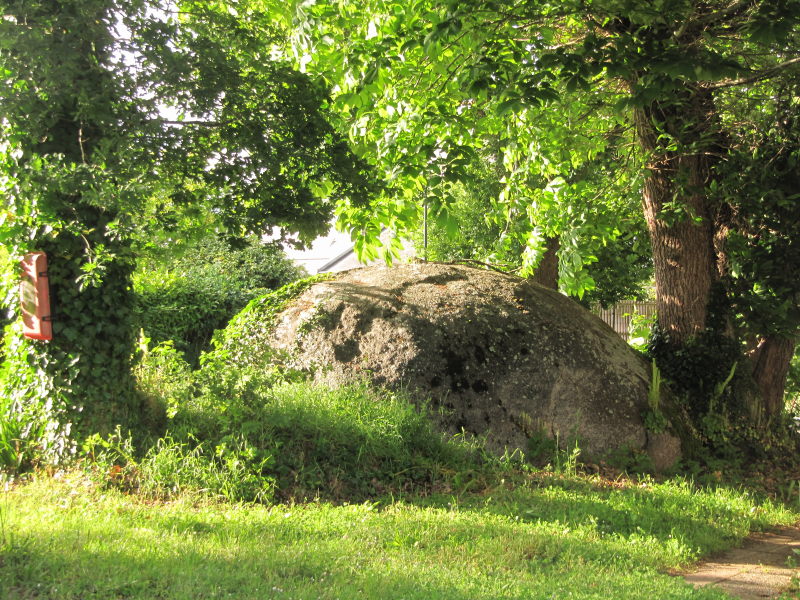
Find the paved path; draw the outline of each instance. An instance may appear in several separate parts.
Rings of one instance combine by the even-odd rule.
[[[741,548],[735,549],[716,558],[700,564],[697,570],[685,576],[686,581],[698,587],[708,585],[717,586],[732,596],[746,600],[760,600],[780,597],[790,585],[792,576],[800,576],[800,528],[783,528],[770,533],[757,534],[750,537]],[[800,597],[796,595],[787,597]]]

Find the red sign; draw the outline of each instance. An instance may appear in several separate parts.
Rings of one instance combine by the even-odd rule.
[[[34,252],[26,255],[21,264],[23,272],[20,288],[20,297],[23,320],[23,333],[27,338],[42,340],[52,340],[52,323],[51,319],[47,259],[44,252]]]

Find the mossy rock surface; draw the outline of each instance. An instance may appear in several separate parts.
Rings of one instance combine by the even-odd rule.
[[[578,439],[583,450],[594,457],[622,447],[647,451],[649,436],[643,422],[648,397],[650,366],[601,320],[562,294],[517,277],[465,266],[426,263],[356,269],[329,280],[315,283],[293,300],[275,318],[268,345],[287,352],[294,366],[311,371],[318,380],[338,384],[361,378],[392,388],[404,387],[421,400],[430,398],[442,428],[455,433],[463,431],[486,437],[491,449],[527,448],[530,438],[544,434],[564,441]],[[657,459],[662,468],[679,457],[679,444],[669,444],[675,451]],[[660,437],[659,451],[663,454],[664,442]],[[242,339],[244,346],[254,341]]]

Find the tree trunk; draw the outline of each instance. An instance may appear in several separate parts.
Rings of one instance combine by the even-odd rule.
[[[716,260],[713,248],[713,229],[703,203],[702,195],[692,195],[683,199],[688,215],[683,215],[678,222],[670,223],[661,216],[665,206],[672,199],[674,191],[672,183],[660,173],[651,172],[644,185],[643,198],[644,211],[652,241],[656,290],[656,300],[659,324],[664,331],[669,333],[672,341],[682,343],[705,328],[708,303],[712,284],[716,279]],[[691,176],[698,177],[703,172],[693,171]],[[700,165],[692,165],[695,170]]]
[[[546,251],[539,264],[532,278],[534,282],[552,289],[558,289],[559,267],[558,251],[560,248],[560,241],[558,237],[548,237],[546,240]]]
[[[713,285],[729,268],[725,245],[730,223],[729,206],[711,208],[705,189],[712,177],[712,156],[716,154],[718,139],[713,99],[707,91],[686,89],[682,99],[663,106],[655,105],[636,110],[635,123],[641,146],[649,155],[648,171],[643,188],[643,208],[652,242],[659,327],[669,334],[669,341],[679,346],[707,327],[708,307]],[[790,362],[794,352],[795,340],[769,335],[751,353],[753,367],[752,376],[757,386],[759,396],[751,401],[753,424],[766,424],[783,410],[783,395]],[[683,153],[667,148],[663,140],[678,141],[678,147],[692,148],[692,153]],[[734,336],[730,324],[716,323],[720,336]]]
[[[758,386],[761,411],[759,411],[768,422],[781,413],[784,407],[784,390],[791,360],[795,350],[795,340],[778,336],[768,336],[761,341],[753,354],[753,378]]]
[[[711,177],[711,164],[708,155],[695,147],[694,154],[681,154],[664,146],[665,133],[673,139],[680,138],[683,145],[698,144],[707,136],[713,113],[713,103],[710,96],[697,91],[688,92],[684,103],[669,104],[666,108],[658,106],[636,109],[635,124],[641,147],[649,154],[648,171],[643,188],[643,208],[652,242],[659,327],[670,335],[670,341],[681,344],[705,328],[708,304],[712,285],[719,277],[715,247],[715,228],[704,189]]]

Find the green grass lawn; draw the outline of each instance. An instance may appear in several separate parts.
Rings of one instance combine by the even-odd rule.
[[[476,493],[399,499],[352,505],[311,503],[262,506],[212,503],[187,496],[175,501],[155,503],[111,489],[103,489],[77,473],[57,478],[40,478],[0,493],[0,598],[105,599],[193,599],[216,598],[257,599],[450,599],[457,600],[581,598],[726,598],[722,592],[694,589],[666,572],[684,567],[701,557],[734,545],[751,531],[798,521],[800,515],[772,503],[757,501],[747,493],[723,488],[700,490],[681,480],[663,483],[607,482],[593,478],[530,475]]]

